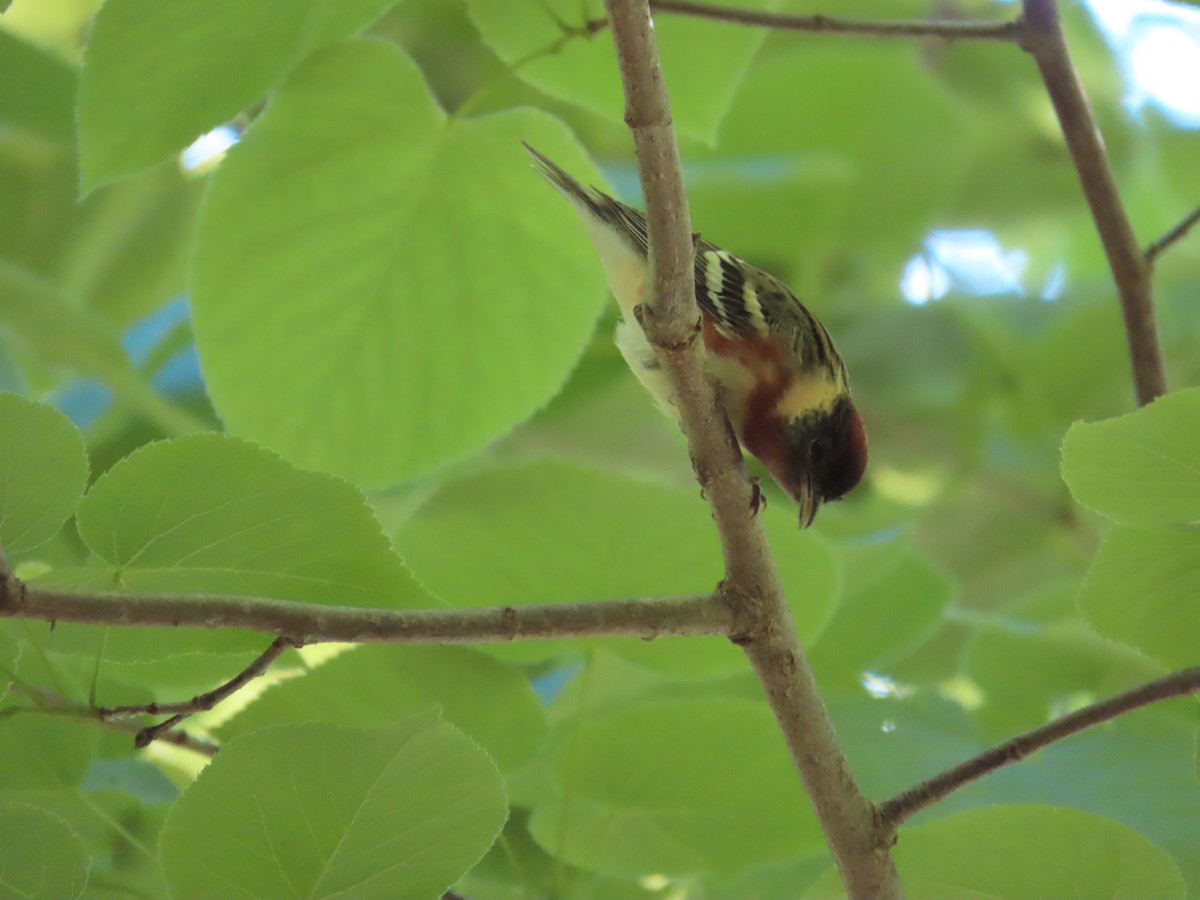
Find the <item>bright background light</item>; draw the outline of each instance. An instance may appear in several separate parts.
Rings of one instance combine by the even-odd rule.
[[[1125,106],[1135,118],[1148,106],[1154,107],[1178,129],[1200,129],[1200,8],[1161,0],[1083,0],[1102,36],[1114,51],[1126,84]],[[952,291],[970,296],[989,297],[1037,296],[1045,300],[1056,300],[1064,289],[1068,273],[1061,263],[1053,267],[1041,288],[1022,283],[1029,257],[1023,249],[1005,250],[992,232],[974,229],[937,229],[926,235],[921,250],[907,261],[898,283],[904,300],[918,306],[941,298]]]

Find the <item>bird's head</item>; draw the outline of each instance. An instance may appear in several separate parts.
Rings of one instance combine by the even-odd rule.
[[[748,447],[766,466],[776,481],[799,506],[801,527],[809,527],[821,504],[841,499],[861,481],[867,465],[867,441],[865,427],[850,397],[843,393],[834,398],[830,404],[808,409],[795,416],[774,415],[770,435],[764,435],[759,447]]]

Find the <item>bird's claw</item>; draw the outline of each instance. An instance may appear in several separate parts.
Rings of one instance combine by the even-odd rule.
[[[752,492],[751,497],[750,506],[752,517],[757,515],[760,510],[767,508],[768,503],[766,495],[763,492],[759,480],[757,476],[751,476],[750,480]]]

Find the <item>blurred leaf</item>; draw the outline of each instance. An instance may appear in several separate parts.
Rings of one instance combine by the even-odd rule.
[[[624,121],[624,102],[620,80],[614,66],[615,52],[609,30],[604,26],[588,32],[589,21],[604,22],[605,14],[601,3],[558,0],[514,4],[495,0],[468,0],[468,12],[486,42],[520,77],[546,94],[617,121]],[[746,69],[766,35],[759,29],[737,28],[685,16],[659,15],[655,20],[655,34],[665,75],[671,86],[671,117],[682,132],[711,143]],[[738,0],[731,5],[760,10],[778,5],[772,0]]]
[[[303,896],[307,897],[412,898],[437,896],[483,856],[502,826],[507,812],[501,780],[488,756],[452,726],[422,716],[385,729],[371,730],[319,724],[273,726],[230,741],[176,804],[164,826],[160,848],[172,897],[180,900],[237,894],[256,897]]]
[[[82,843],[66,823],[53,814],[31,806],[4,802],[0,793],[0,832],[6,836],[0,844],[0,896],[6,900],[73,900],[82,895],[88,880],[89,860]]]
[[[832,247],[845,254],[861,248],[872,255],[872,265],[899,273],[902,260],[917,248],[923,232],[933,225],[957,186],[975,139],[972,121],[952,96],[924,70],[918,55],[908,44],[831,42],[805,44],[803,52],[781,53],[763,61],[752,70],[721,128],[720,153],[727,170],[761,186],[734,208],[723,208],[721,215],[697,219],[707,238],[753,259],[770,240],[791,242],[784,263],[801,254],[808,258]],[[847,97],[888,97],[888,102],[873,105],[869,116]]]
[[[713,592],[723,573],[717,533],[697,492],[673,490],[555,462],[545,462],[523,468],[497,471],[456,482],[447,487],[395,536],[396,545],[421,582],[442,599],[455,606],[507,605],[584,600],[666,596]],[[801,636],[811,639],[823,628],[837,601],[841,579],[835,558],[815,532],[799,532],[793,514],[773,507],[763,511]],[[745,665],[741,652],[727,642],[690,639],[615,642],[621,652],[645,665],[694,674],[739,670]],[[535,647],[518,651],[524,655],[546,652]]]
[[[306,0],[302,2],[243,2],[239,0],[208,0],[203,4],[164,4],[151,0],[107,0],[93,22],[85,54],[79,101],[81,163],[84,194],[101,184],[148,167],[256,102],[282,79],[290,67],[316,47],[346,39],[370,23],[396,0]]]
[[[525,676],[516,669],[471,649],[456,647],[360,646],[341,654],[304,675],[273,686],[221,730],[224,734],[243,734],[271,723],[321,721],[354,726],[376,726],[437,707],[446,719],[487,750],[506,775],[527,763],[545,735],[544,714]]]
[[[1113,821],[1071,809],[1036,806],[998,806],[964,812],[906,830],[896,849],[896,860],[908,898],[938,900],[949,896],[1022,900],[1037,897],[1073,897],[1158,900],[1182,899],[1186,893],[1180,874],[1168,856],[1141,835]]]
[[[906,896],[915,900],[946,900],[951,897],[975,900],[1033,900],[1037,898],[1086,897],[1119,900],[1182,900],[1186,895],[1184,884],[1169,857],[1139,834],[1112,821],[1071,809],[1040,806],[997,806],[961,813],[905,830],[894,854]],[[833,869],[803,895],[805,900],[844,900],[846,895]]]
[[[967,787],[940,808],[943,812],[966,806],[985,806],[998,802],[1047,803],[1071,807],[1123,823],[1171,854],[1194,894],[1200,886],[1200,858],[1194,851],[1200,844],[1200,785],[1196,782],[1194,760],[1196,700],[1186,698],[1138,711],[1053,745],[1017,765],[1009,766]],[[1097,787],[1119,784],[1119,789]]]
[[[954,591],[953,581],[925,558],[912,552],[880,559],[880,545],[842,550],[846,571],[853,573],[845,596],[811,654],[811,661],[823,684],[834,680],[857,682],[865,670],[881,665],[933,634]]]
[[[1079,586],[1073,580],[1058,589],[1016,604],[988,618],[981,618],[965,652],[966,671],[984,693],[987,702],[973,715],[996,740],[1040,724],[1082,698],[1112,694],[1135,683],[1153,679],[1160,671],[1148,660],[1126,646],[1097,636],[1080,618],[1073,603]],[[1049,605],[1059,608],[1052,614],[1046,610]]]
[[[559,123],[525,109],[477,120],[445,120],[412,62],[384,43],[359,41],[320,54],[298,72],[213,177],[202,217],[194,268],[195,327],[209,390],[229,429],[261,440],[302,464],[337,472],[371,488],[391,484],[438,467],[478,450],[536,411],[560,387],[592,328],[603,292],[599,264],[571,221],[573,212],[531,172],[519,139],[528,139],[569,164],[577,160]]]
[[[88,570],[52,572],[43,582],[93,589],[108,587],[138,592],[236,594],[320,603],[396,608],[424,605],[428,600],[393,552],[360,492],[330,475],[299,470],[256,445],[223,435],[207,434],[150,444],[120,462],[94,484],[77,512],[79,533],[101,562]],[[163,629],[111,630],[102,646],[105,657],[128,662],[160,659],[182,652],[229,652],[266,646],[261,635],[224,631],[203,632]],[[81,652],[91,652],[97,631],[76,626]]]
[[[77,77],[72,69],[42,50],[27,43],[6,30],[0,29],[0,84],[9,87],[0,92],[0,124],[4,125],[5,138],[11,138],[12,132],[66,147],[74,145],[75,129],[73,108]]]
[[[47,716],[34,711],[17,715],[9,715],[0,719],[0,791],[52,790],[79,787],[96,752],[99,731],[94,724]],[[21,699],[21,706],[33,705],[26,699]]]
[[[1117,525],[1106,537],[1080,590],[1079,605],[1090,625],[1103,636],[1135,647],[1170,668],[1196,664],[1195,634],[1200,630],[1200,529],[1139,529]]]
[[[1197,438],[1200,421],[1200,388],[1172,393],[1126,416],[1095,423],[1076,423],[1069,431],[1063,444],[1063,476],[1079,502],[1120,522],[1133,525],[1195,524],[1200,521],[1200,442]]]
[[[54,537],[76,508],[88,479],[88,459],[82,436],[66,416],[51,407],[31,401],[10,393],[0,393],[0,432],[4,437],[0,450],[0,536],[5,554],[23,554]]]
[[[654,873],[714,872],[730,874],[754,865],[781,860],[823,847],[823,839],[771,713],[764,704],[718,699],[709,701],[645,703],[578,724],[555,761],[555,771],[562,789],[562,799],[539,806],[533,813],[530,831],[547,852],[580,866],[615,875],[636,876]]]

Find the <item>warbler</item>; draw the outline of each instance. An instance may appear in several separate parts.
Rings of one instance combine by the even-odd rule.
[[[695,251],[695,295],[701,314],[705,361],[722,394],[727,414],[742,446],[762,462],[777,483],[799,506],[801,527],[809,527],[821,504],[840,499],[861,481],[867,464],[867,433],[850,395],[847,370],[826,329],[787,286],[771,275],[707,241],[698,240]],[[664,411],[678,418],[668,378],[636,319],[635,308],[643,301],[648,280],[648,233],[643,214],[595,189],[585,187],[541,153],[525,144],[541,174],[575,206],[601,259],[609,286],[624,314],[616,333],[616,343],[630,368]]]

